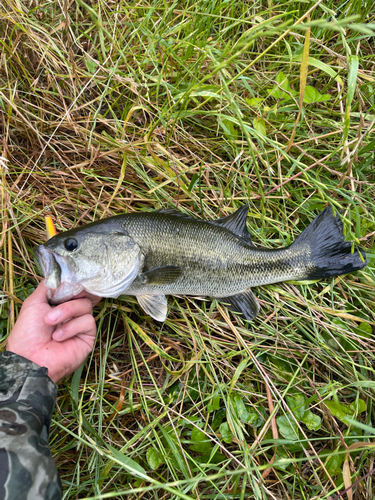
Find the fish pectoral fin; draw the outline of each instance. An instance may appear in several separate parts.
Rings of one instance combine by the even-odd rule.
[[[258,315],[260,308],[259,302],[254,294],[250,288],[242,292],[235,295],[224,297],[217,298],[220,302],[224,304],[228,304],[228,308],[232,311],[242,313],[246,320],[252,320]]]
[[[248,210],[248,206],[244,205],[234,212],[234,213],[227,216],[210,222],[211,224],[218,225],[224,227],[243,239],[248,245],[252,245],[251,235],[248,230],[246,224],[246,218]]]
[[[143,285],[165,285],[170,284],[176,281],[181,275],[182,269],[178,266],[162,266],[160,267],[153,268],[140,274],[139,277]]]
[[[156,320],[161,322],[165,321],[167,314],[167,300],[165,295],[156,295],[144,294],[142,295],[138,295],[137,299],[141,307],[145,313],[149,315]]]

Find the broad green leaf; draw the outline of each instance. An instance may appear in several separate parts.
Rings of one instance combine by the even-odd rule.
[[[335,475],[340,473],[341,471],[341,466],[344,459],[344,454],[338,454],[334,451],[333,453],[329,459],[325,466],[327,471],[330,475]]]
[[[290,457],[289,456],[283,448],[284,447],[278,447],[275,455],[275,459],[273,465],[275,467],[283,470],[287,470],[287,468],[291,465],[289,462]]]
[[[189,478],[189,471],[188,467],[184,458],[181,454],[180,446],[177,442],[177,437],[175,434],[175,429],[168,427],[164,429],[161,424],[159,427],[164,442],[164,446],[168,449],[168,454],[169,460],[172,460],[175,467],[179,469],[183,474],[185,478]]]
[[[154,470],[158,468],[161,463],[163,463],[163,461],[160,456],[158,452],[155,448],[152,447],[147,450],[146,457],[148,463],[150,467],[150,468]]]
[[[292,395],[286,397],[288,405],[290,409],[296,418],[297,420],[301,420],[303,417],[305,413],[305,404],[306,400],[305,396],[301,393],[300,394]]]
[[[362,439],[363,434],[362,430],[359,430],[355,428],[351,427],[352,428],[349,428],[345,436],[345,443],[349,446],[353,444],[354,443],[363,441],[363,437]]]
[[[235,404],[235,409],[237,413],[239,419],[243,422],[247,422],[249,414],[242,397],[238,394],[235,394],[232,398],[232,399]]]
[[[219,123],[223,130],[226,137],[230,140],[236,140],[238,137],[238,131],[232,121],[225,119],[221,119]]]
[[[223,407],[222,409],[220,409],[216,412],[213,420],[211,426],[213,430],[216,430],[219,426],[224,418],[226,413],[226,411]]]
[[[254,128],[261,134],[265,136],[266,136],[267,132],[265,121],[263,118],[255,118],[253,121]]]
[[[253,427],[257,428],[263,425],[265,422],[267,418],[266,412],[262,406],[259,406],[255,409],[259,410],[254,412],[249,413],[249,417],[248,418],[247,423]]]
[[[255,427],[257,422],[259,419],[259,415],[257,413],[253,412],[252,412],[248,414],[248,417],[246,423],[250,425]]]
[[[219,394],[216,394],[213,398],[211,403],[207,406],[207,411],[210,412],[218,410],[220,407],[220,402],[221,398]]]
[[[324,102],[329,100],[333,97],[329,94],[320,94],[318,102]]]
[[[372,329],[371,325],[365,322],[361,322],[358,328],[363,331],[363,333],[365,336],[370,335],[368,336],[372,335]]]
[[[86,363],[86,359],[75,371],[71,381],[72,397],[78,407],[79,384],[80,386],[81,377],[83,369]]]
[[[227,422],[225,422],[220,425],[219,430],[220,434],[221,434],[224,441],[229,444],[232,441],[233,435],[231,431]]]
[[[246,98],[246,102],[248,103],[250,107],[259,107],[260,103],[263,101],[263,98]]]
[[[320,94],[318,90],[315,87],[311,86],[306,86],[305,90],[304,101],[306,103],[314,103],[326,101],[332,98],[330,94]]]
[[[306,425],[309,430],[319,430],[321,427],[321,418],[317,415],[313,413],[309,410],[307,410],[304,415],[302,419],[302,422]]]
[[[192,424],[186,422],[185,424],[187,428],[191,429],[193,430],[195,426],[199,427],[203,427],[203,423],[201,419],[201,417],[192,415],[193,416],[189,416],[185,417],[186,420],[193,423],[190,423]]]
[[[272,96],[278,99],[282,98],[288,100],[286,99],[291,99],[290,94],[295,97],[298,93],[291,88],[289,83],[289,79],[285,75],[283,72],[279,72],[275,79],[278,84],[271,89],[267,89],[268,93]]]
[[[194,426],[191,435],[191,441],[196,442],[200,442],[206,439],[206,436],[204,432],[198,428]]]
[[[94,61],[92,59],[86,58],[85,61],[86,66],[89,72],[94,74],[98,66],[98,64]]]
[[[349,412],[349,408],[346,406],[340,403],[338,403],[332,400],[333,401],[325,401],[326,406],[328,407],[332,415],[336,417],[341,420],[346,417]]]
[[[284,415],[282,416],[281,416],[276,419],[280,434],[286,439],[290,440],[291,441],[295,441],[299,439],[298,427],[296,422],[295,422],[291,416],[288,417]]]
[[[202,463],[206,463],[208,462],[211,464],[218,464],[222,462],[227,459],[227,457],[218,451],[217,451],[212,455],[213,448],[209,449],[207,449],[202,455],[201,457],[198,457],[194,459],[197,460]]]
[[[194,444],[189,447],[190,450],[198,452],[203,453],[210,449],[211,450],[212,449],[212,445],[210,441],[206,439],[205,441],[202,441],[198,443]]]
[[[340,403],[333,401],[325,401],[325,403],[330,410],[333,416],[337,417],[338,419],[347,424],[351,423],[352,418],[355,414],[359,414],[367,410],[367,406],[364,400],[359,399],[358,402],[351,403],[350,405],[344,405]]]
[[[360,399],[359,398],[358,402],[356,401],[350,404],[349,407],[351,414],[358,414],[362,413],[367,410],[367,406],[364,400]]]

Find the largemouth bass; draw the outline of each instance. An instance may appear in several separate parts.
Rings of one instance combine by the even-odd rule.
[[[45,284],[49,289],[51,303],[56,304],[69,300],[84,290],[101,297],[117,297],[121,295],[135,295],[144,311],[158,321],[164,321],[167,314],[167,304],[166,295],[180,295],[209,296],[227,304],[231,310],[242,313],[246,319],[251,320],[259,313],[259,303],[251,289],[256,286],[291,280],[310,280],[340,275],[361,269],[367,264],[364,250],[352,248],[352,243],[344,240],[341,220],[338,215],[334,216],[330,207],[321,212],[291,245],[275,250],[254,247],[246,226],[247,206],[243,206],[231,215],[214,221],[199,220],[174,210],[164,210],[119,215],[64,232],[56,235],[34,250],[45,276]]]

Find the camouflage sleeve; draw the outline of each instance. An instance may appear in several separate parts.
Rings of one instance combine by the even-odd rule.
[[[7,351],[0,354],[0,500],[60,500],[62,496],[61,482],[49,448],[48,440],[50,424],[57,393],[57,387],[47,375],[47,368],[43,368],[16,354]]]

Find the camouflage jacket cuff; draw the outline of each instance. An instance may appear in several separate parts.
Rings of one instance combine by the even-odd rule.
[[[27,359],[10,351],[6,351],[0,354],[0,407],[12,402],[22,403],[36,409],[42,413],[46,419],[48,428],[52,415],[57,394],[57,386],[48,376],[48,372],[47,368],[39,366]]]

